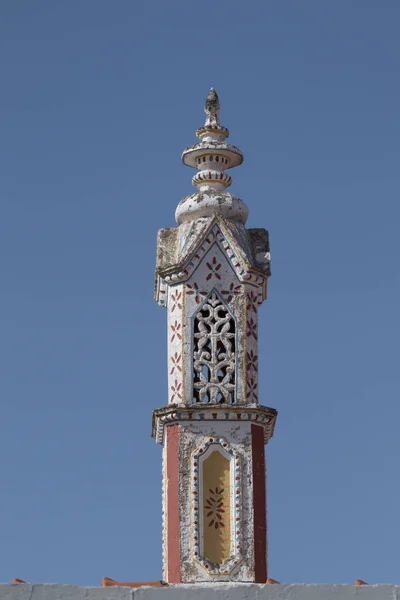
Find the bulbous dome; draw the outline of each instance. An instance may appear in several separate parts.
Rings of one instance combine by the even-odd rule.
[[[240,198],[226,191],[210,188],[203,191],[199,191],[182,199],[178,205],[175,213],[175,217],[178,225],[202,217],[208,217],[216,215],[245,224],[248,216],[248,207]]]

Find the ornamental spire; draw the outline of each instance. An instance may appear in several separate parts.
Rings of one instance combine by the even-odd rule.
[[[264,228],[246,229],[247,208],[243,201],[224,189],[231,182],[226,170],[242,163],[242,152],[225,142],[229,132],[219,122],[219,99],[212,88],[205,103],[206,122],[197,132],[199,142],[183,151],[183,163],[198,170],[193,180],[197,192],[182,199],[176,211],[177,228],[161,229],[158,235],[155,298],[167,311],[168,369],[167,404],[154,410],[152,435],[163,447],[163,580],[170,584],[207,582],[265,582],[267,578],[265,444],[273,435],[277,411],[259,403],[262,397],[258,388],[259,355],[258,350],[258,309],[266,298],[268,278],[270,274],[268,233]]]
[[[232,177],[225,171],[240,165],[243,161],[243,155],[240,149],[224,141],[229,137],[229,130],[220,124],[219,114],[220,110],[219,97],[215,90],[211,88],[206,99],[204,109],[206,116],[205,124],[195,132],[200,141],[196,144],[189,146],[182,153],[182,163],[199,171],[192,177],[192,185],[198,189],[197,193],[183,199],[177,209],[176,216],[178,224],[203,216],[209,216],[209,214],[219,214],[240,222],[245,223],[247,218],[248,210],[245,204],[237,197],[225,191],[232,183]]]

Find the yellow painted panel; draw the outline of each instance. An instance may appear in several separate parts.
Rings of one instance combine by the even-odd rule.
[[[230,494],[230,461],[226,458],[218,451],[213,451],[203,464],[203,555],[216,565],[222,564],[231,554],[231,517]]]

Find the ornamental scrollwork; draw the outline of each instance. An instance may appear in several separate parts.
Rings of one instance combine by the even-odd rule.
[[[194,333],[193,370],[194,374],[193,393],[193,402],[222,403],[235,403],[235,372],[236,330],[235,321],[228,308],[219,297],[216,292],[212,292],[210,297],[206,299],[194,318]]]

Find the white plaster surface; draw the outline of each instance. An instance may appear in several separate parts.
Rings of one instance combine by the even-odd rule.
[[[223,190],[211,189],[209,183],[200,191],[187,196],[181,200],[176,209],[175,216],[176,222],[180,225],[186,222],[190,222],[201,217],[211,217],[216,215],[242,223],[246,223],[249,211],[247,205],[239,198],[233,194]]]
[[[227,583],[223,584],[206,584],[180,585],[157,588],[145,587],[135,589],[123,587],[88,588],[69,585],[49,584],[0,584],[0,600],[248,600],[252,599],[257,600],[400,600],[400,586],[388,585],[371,585],[367,586],[302,584],[274,585]]]
[[[183,581],[215,581],[215,577],[208,575],[206,571],[195,563],[192,558],[192,547],[191,506],[190,497],[191,493],[190,480],[190,458],[193,451],[204,443],[204,439],[210,436],[225,438],[230,445],[238,452],[242,459],[243,547],[247,548],[247,552],[239,566],[228,576],[219,576],[219,579],[249,581],[254,580],[253,505],[252,459],[251,448],[251,423],[247,422],[233,423],[228,424],[220,421],[206,422],[196,422],[186,423],[181,426],[179,455],[180,459],[179,472],[179,488],[181,503],[180,515],[182,524],[180,537],[181,557],[181,576]]]
[[[183,284],[168,288],[168,387],[168,403],[179,403],[184,401],[185,394],[183,378],[185,373],[187,358],[184,354],[184,329],[183,322],[184,300],[184,287]],[[191,399],[191,388],[189,392]]]

